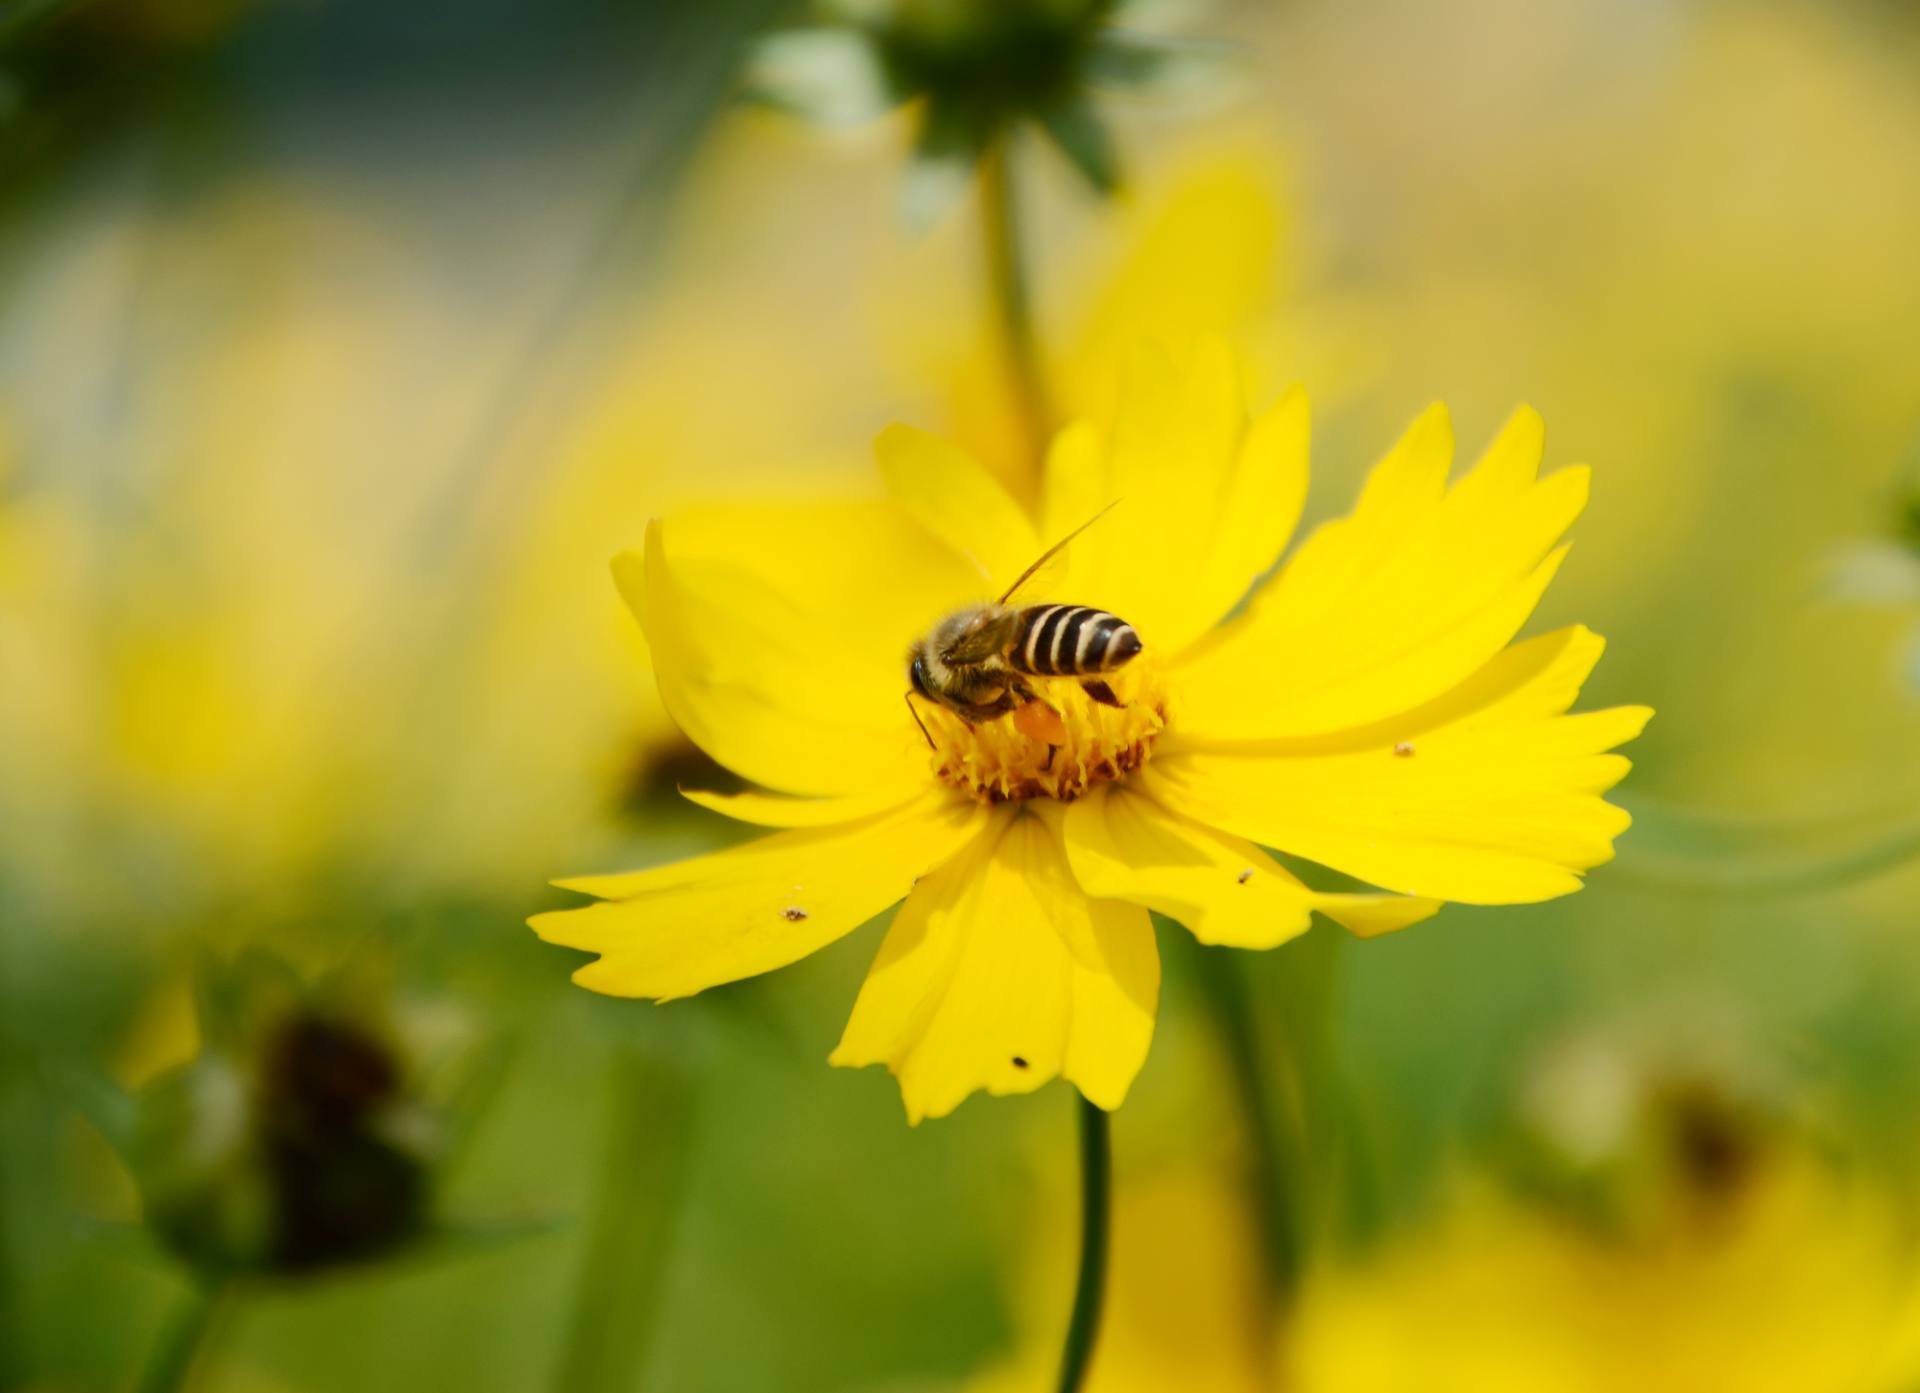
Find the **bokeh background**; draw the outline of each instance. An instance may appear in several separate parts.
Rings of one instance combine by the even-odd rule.
[[[823,1067],[879,935],[875,925],[795,968],[661,1009],[589,997],[522,925],[552,875],[662,860],[729,835],[673,791],[712,776],[663,716],[605,565],[661,509],[716,494],[790,497],[867,487],[868,442],[898,418],[1004,450],[971,198],[903,208],[904,115],[828,130],[740,99],[751,38],[806,15],[763,1],[12,0],[0,9],[0,1388],[148,1388],[218,1278],[194,1386],[209,1389],[1015,1390],[1048,1388],[1068,1298],[1075,1214],[1069,1098],[1059,1087],[909,1130],[889,1079]],[[1164,91],[1107,100],[1123,181],[1105,198],[1038,139],[1017,146],[1043,344],[1084,402],[1129,334],[1229,331],[1269,390],[1301,380],[1316,403],[1313,520],[1344,510],[1367,464],[1431,398],[1446,398],[1468,451],[1524,399],[1546,415],[1549,463],[1592,462],[1595,498],[1538,626],[1584,620],[1613,640],[1587,699],[1657,707],[1623,796],[1639,821],[1582,895],[1525,910],[1455,908],[1398,938],[1343,944],[1332,929],[1230,965],[1169,935],[1155,1051],[1117,1123],[1116,1285],[1097,1389],[1882,1391],[1919,1390],[1920,877],[1920,11],[1900,0],[1273,0],[1138,15],[1231,44]]]

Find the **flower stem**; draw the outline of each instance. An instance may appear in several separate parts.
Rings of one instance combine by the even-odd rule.
[[[1109,1242],[1111,1207],[1111,1151],[1109,1114],[1080,1096],[1078,1102],[1082,1188],[1082,1245],[1073,1309],[1067,1333],[1059,1384],[1060,1393],[1079,1393],[1089,1370],[1102,1313]]]
[[[1196,978],[1218,1029],[1229,1067],[1229,1078],[1244,1121],[1252,1154],[1248,1181],[1264,1240],[1267,1274],[1275,1296],[1283,1301],[1295,1290],[1302,1264],[1303,1241],[1287,1182],[1296,1169],[1282,1118],[1268,1084],[1260,1040],[1247,984],[1231,951],[1201,947],[1196,954]]]
[[[1034,324],[1029,280],[1020,231],[1020,206],[1012,168],[1010,135],[1002,135],[990,145],[980,160],[980,208],[988,287],[1010,397],[1021,430],[1031,479],[1036,482],[1053,423]]]
[[[632,1389],[643,1375],[655,1331],[652,1315],[663,1291],[680,1188],[691,1099],[684,1082],[636,1043],[624,1040],[613,1047],[604,1144],[593,1218],[561,1361],[555,1371],[555,1387],[574,1393]]]
[[[191,1387],[196,1368],[204,1365],[215,1331],[228,1304],[229,1285],[222,1283],[207,1284],[196,1281],[170,1316],[160,1335],[140,1382],[139,1393],[183,1393]]]

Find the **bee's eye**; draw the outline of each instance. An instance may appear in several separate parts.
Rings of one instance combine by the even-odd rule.
[[[909,674],[911,685],[917,693],[925,697],[930,696],[923,655],[915,654],[911,662]]]

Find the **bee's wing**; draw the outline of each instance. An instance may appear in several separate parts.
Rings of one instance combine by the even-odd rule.
[[[1047,602],[1070,591],[1069,577],[1071,562],[1068,552],[1057,545],[1034,563],[1000,598],[999,603],[1020,605]]]
[[[962,666],[977,664],[1002,655],[1012,643],[1019,624],[1019,610],[1006,610],[985,616],[975,625],[962,633],[940,656],[948,664]]]
[[[1115,499],[1050,547],[1015,580],[998,599],[1000,604],[1007,604],[1016,592],[1031,584],[1036,590],[1048,590],[1059,584],[1065,570],[1064,555],[1067,546],[1121,501]]]

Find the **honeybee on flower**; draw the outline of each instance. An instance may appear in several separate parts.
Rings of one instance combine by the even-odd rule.
[[[1015,1094],[1065,1076],[1096,1106],[1117,1108],[1145,1059],[1160,975],[1149,910],[1178,921],[1205,943],[1265,949],[1303,933],[1316,911],[1366,937],[1423,921],[1448,900],[1487,904],[1541,901],[1574,891],[1629,821],[1601,797],[1629,768],[1612,749],[1641,731],[1646,707],[1567,714],[1603,643],[1579,625],[1513,643],[1566,552],[1558,541],[1586,502],[1585,468],[1540,476],[1541,420],[1520,409],[1466,475],[1449,485],[1453,443],[1445,408],[1428,409],[1375,468],[1352,515],[1317,529],[1277,569],[1307,493],[1308,403],[1298,389],[1250,415],[1232,351],[1211,341],[1187,353],[1144,350],[1129,364],[1110,424],[1077,421],[1053,438],[1034,512],[957,446],[897,425],[876,446],[885,496],[846,501],[711,507],[652,522],[643,551],[618,558],[614,572],[648,639],[664,704],[691,739],[756,789],[688,797],[738,820],[778,830],[749,844],[655,869],[560,881],[600,902],[533,918],[542,938],[599,954],[574,980],[606,994],[667,1000],[774,969],[826,946],[903,899],[830,1061],[848,1067],[884,1062],[898,1078],[910,1120],[947,1114],[975,1090]],[[902,657],[944,617],[1006,591],[1035,557],[1118,498],[1032,585],[1024,599],[1124,616],[1142,648],[1089,691],[1078,678],[1035,677],[1051,720],[1021,719],[1027,701],[980,720],[936,702],[902,703]],[[1378,886],[1377,891],[1321,893],[1288,873],[1267,846]]]

